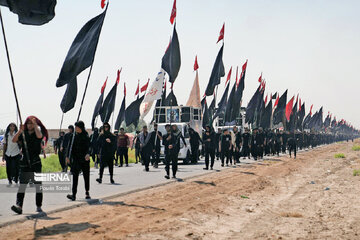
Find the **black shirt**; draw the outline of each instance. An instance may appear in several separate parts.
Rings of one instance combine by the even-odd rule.
[[[23,136],[22,134],[20,135],[18,140],[22,147],[23,157],[20,162],[20,166],[22,167],[31,167],[34,165],[40,164],[41,167],[41,160],[39,156],[41,152],[41,145],[42,139],[37,138],[36,133],[29,134],[28,131],[24,131],[27,147],[28,152],[26,152],[24,145]],[[29,161],[27,157],[27,153],[29,154],[30,162],[30,166],[29,165]]]
[[[221,137],[221,147],[222,149],[220,150],[228,150],[230,148],[231,140],[232,139],[230,134],[228,135],[223,134]]]
[[[243,134],[242,135],[243,141],[243,145],[246,146],[250,145],[249,144],[250,138],[250,133],[246,132]]]

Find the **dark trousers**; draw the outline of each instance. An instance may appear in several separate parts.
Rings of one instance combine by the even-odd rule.
[[[177,172],[178,166],[178,160],[176,152],[170,152],[165,155],[165,167],[166,173],[169,177],[170,173],[170,163],[172,166],[172,172],[174,177],[175,177]]]
[[[98,163],[99,161],[98,154],[93,153],[92,152],[91,157],[94,163]]]
[[[160,148],[156,149],[154,149],[156,150],[152,152],[151,157],[151,162],[153,166],[158,166],[160,159]]]
[[[221,153],[221,162],[223,166],[224,164],[225,158],[226,156],[226,164],[229,164],[229,161],[232,165],[231,151],[228,147],[224,147],[224,149],[222,146]]]
[[[100,165],[100,179],[102,179],[104,170],[105,167],[108,166],[110,175],[110,179],[113,179],[113,172],[114,162],[114,158],[111,156],[101,156]]]
[[[221,154],[220,155],[219,148],[219,144],[216,144],[215,154],[217,159],[219,159]]]
[[[141,162],[141,158],[140,149],[139,148],[135,148],[135,157],[136,163]]]
[[[151,152],[147,149],[142,149],[141,152],[141,156],[143,163],[145,166],[145,170],[148,170],[149,169],[150,159]]]
[[[73,166],[71,170],[72,171],[73,181],[73,185],[72,190],[73,196],[76,196],[77,192],[78,180],[80,172],[82,171],[85,184],[85,191],[88,192],[90,187],[90,161],[84,161],[80,160],[82,161],[78,163]]]
[[[251,148],[251,154],[254,159],[257,160],[258,154],[257,146],[256,145],[252,145]]]
[[[284,143],[282,146],[282,152],[285,153],[286,153],[286,145]]]
[[[34,180],[34,172],[39,173],[41,173],[41,164],[35,164],[32,169],[28,168],[21,168],[20,171],[20,186],[18,190],[16,204],[21,207],[23,206],[23,203],[27,186],[30,182],[35,184],[36,192],[36,206],[41,208],[43,199],[43,195],[41,187],[41,182],[38,182]]]
[[[250,158],[250,149],[248,145],[243,145],[242,150],[242,156],[245,158],[246,157]]]
[[[275,143],[274,149],[275,147],[275,153],[279,156],[281,145],[280,147],[280,143]]]
[[[257,152],[258,150],[257,156],[261,158],[263,158],[264,152],[264,147],[262,146],[257,146]]]
[[[235,146],[232,153],[232,155],[234,160],[234,164],[238,163],[240,158],[240,153],[236,148]]]
[[[60,166],[61,164],[62,171],[68,170],[67,169],[66,161],[65,157],[64,152],[60,151],[58,151],[58,155]]]
[[[191,144],[191,158],[192,162],[197,162],[199,158],[198,154],[199,152],[199,144]]]
[[[11,182],[13,179],[17,184],[19,177],[19,164],[20,158],[21,156],[19,155],[11,157],[9,157],[5,155],[6,165],[6,171],[9,182]]]
[[[209,168],[209,158],[211,158],[210,168],[211,166],[211,169],[214,165],[215,157],[215,149],[205,149],[205,162],[206,168]]]
[[[128,165],[128,148],[126,147],[118,147],[117,150],[117,157],[116,162],[118,162],[119,157],[120,159],[120,166],[123,166],[124,160],[125,157],[125,164]]]
[[[294,152],[294,156],[296,159],[296,149],[297,149],[296,145],[289,145],[289,149],[288,147],[290,156],[291,158],[291,152],[293,151]]]

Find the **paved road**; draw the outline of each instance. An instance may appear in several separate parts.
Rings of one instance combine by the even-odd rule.
[[[215,161],[215,166],[213,171],[203,171],[204,163],[202,159],[199,164],[193,165],[180,165],[177,175],[178,179],[174,179],[168,180],[164,178],[165,173],[163,164],[156,168],[150,168],[150,172],[144,172],[144,167],[139,164],[132,164],[128,167],[114,167],[114,179],[116,183],[114,185],[110,184],[110,179],[107,167],[105,170],[102,184],[98,184],[95,179],[98,177],[98,169],[91,169],[90,176],[90,194],[92,198],[92,202],[113,196],[122,194],[164,184],[173,181],[183,181],[183,179],[226,169],[220,167],[220,161]],[[0,181],[0,226],[12,222],[32,217],[36,213],[34,188],[30,189],[30,193],[26,193],[22,215],[16,215],[9,208],[15,203],[16,197],[16,189],[14,184],[10,189],[6,187],[7,181],[5,178]],[[67,193],[56,193],[50,192],[44,193],[43,210],[47,213],[73,207],[80,204],[86,204],[85,196],[84,183],[82,176],[80,176],[77,197],[77,201],[73,202],[69,201],[66,197]],[[254,160],[241,160],[241,165],[250,164],[254,164]]]

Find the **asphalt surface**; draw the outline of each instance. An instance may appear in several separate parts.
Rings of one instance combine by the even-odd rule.
[[[67,194],[71,193],[71,187],[69,192],[64,191],[58,192],[44,192],[43,204],[42,208],[44,212],[42,215],[73,208],[80,205],[96,203],[105,199],[129,193],[154,187],[175,181],[186,181],[186,179],[217,171],[225,170],[230,167],[221,167],[221,162],[216,160],[214,170],[203,170],[204,166],[203,158],[198,164],[188,165],[179,165],[177,179],[171,179],[169,180],[164,178],[165,174],[164,165],[160,165],[159,168],[150,167],[150,172],[144,172],[144,167],[140,164],[129,164],[129,167],[114,167],[114,176],[115,184],[110,184],[110,176],[107,168],[105,169],[102,184],[97,183],[96,179],[99,173],[99,169],[92,168],[90,174],[90,190],[91,200],[85,200],[85,196],[84,181],[82,175],[79,178],[78,192],[76,201],[71,201],[66,198]],[[18,215],[10,210],[11,206],[15,204],[17,188],[15,184],[9,187],[7,179],[2,179],[0,182],[0,227],[9,224],[41,216],[36,213],[35,194],[35,187],[27,188],[24,201],[23,211],[23,215]],[[241,165],[251,164],[255,162],[254,160],[241,160]]]

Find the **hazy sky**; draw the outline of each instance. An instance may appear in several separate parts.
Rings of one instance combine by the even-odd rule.
[[[329,111],[339,119],[344,118],[360,129],[360,115],[357,110],[360,99],[360,82],[357,75],[360,65],[360,1],[340,1],[324,0],[295,1],[285,0],[281,1],[199,0],[177,0],[177,28],[180,44],[182,65],[174,86],[175,93],[179,103],[185,104],[190,92],[195,76],[193,69],[194,57],[198,55],[201,95],[205,90],[220,44],[216,44],[221,26],[225,21],[225,34],[224,61],[226,72],[232,67],[241,66],[248,58],[248,64],[243,101],[246,105],[257,87],[257,80],[261,72],[266,80],[268,93],[289,89],[288,97],[298,93],[306,104],[306,114],[311,104],[315,104],[313,112],[324,105],[324,116]],[[118,113],[123,96],[123,81],[127,83],[127,105],[133,101],[138,79],[144,84],[148,78],[154,79],[161,65],[161,59],[168,44],[172,29],[169,21],[173,0],[138,0],[128,1],[112,0],[110,4],[102,31],[81,119],[89,126],[94,106],[105,78],[109,76],[106,94],[115,82],[117,68],[122,67],[115,112]],[[55,18],[49,23],[40,27],[20,25],[17,21],[17,16],[9,12],[7,8],[1,7],[7,35],[15,79],[23,118],[30,114],[38,116],[48,128],[58,128],[60,124],[61,112],[59,105],[66,88],[56,88],[55,83],[68,50],[78,31],[89,19],[101,13],[100,0],[62,0],[57,2]],[[2,36],[0,42],[0,128],[5,128],[8,123],[16,120],[16,110]],[[76,120],[88,70],[78,76],[78,98],[75,108],[65,115],[64,127]],[[224,89],[225,77],[218,89],[220,95]],[[236,78],[233,71],[232,82]]]

